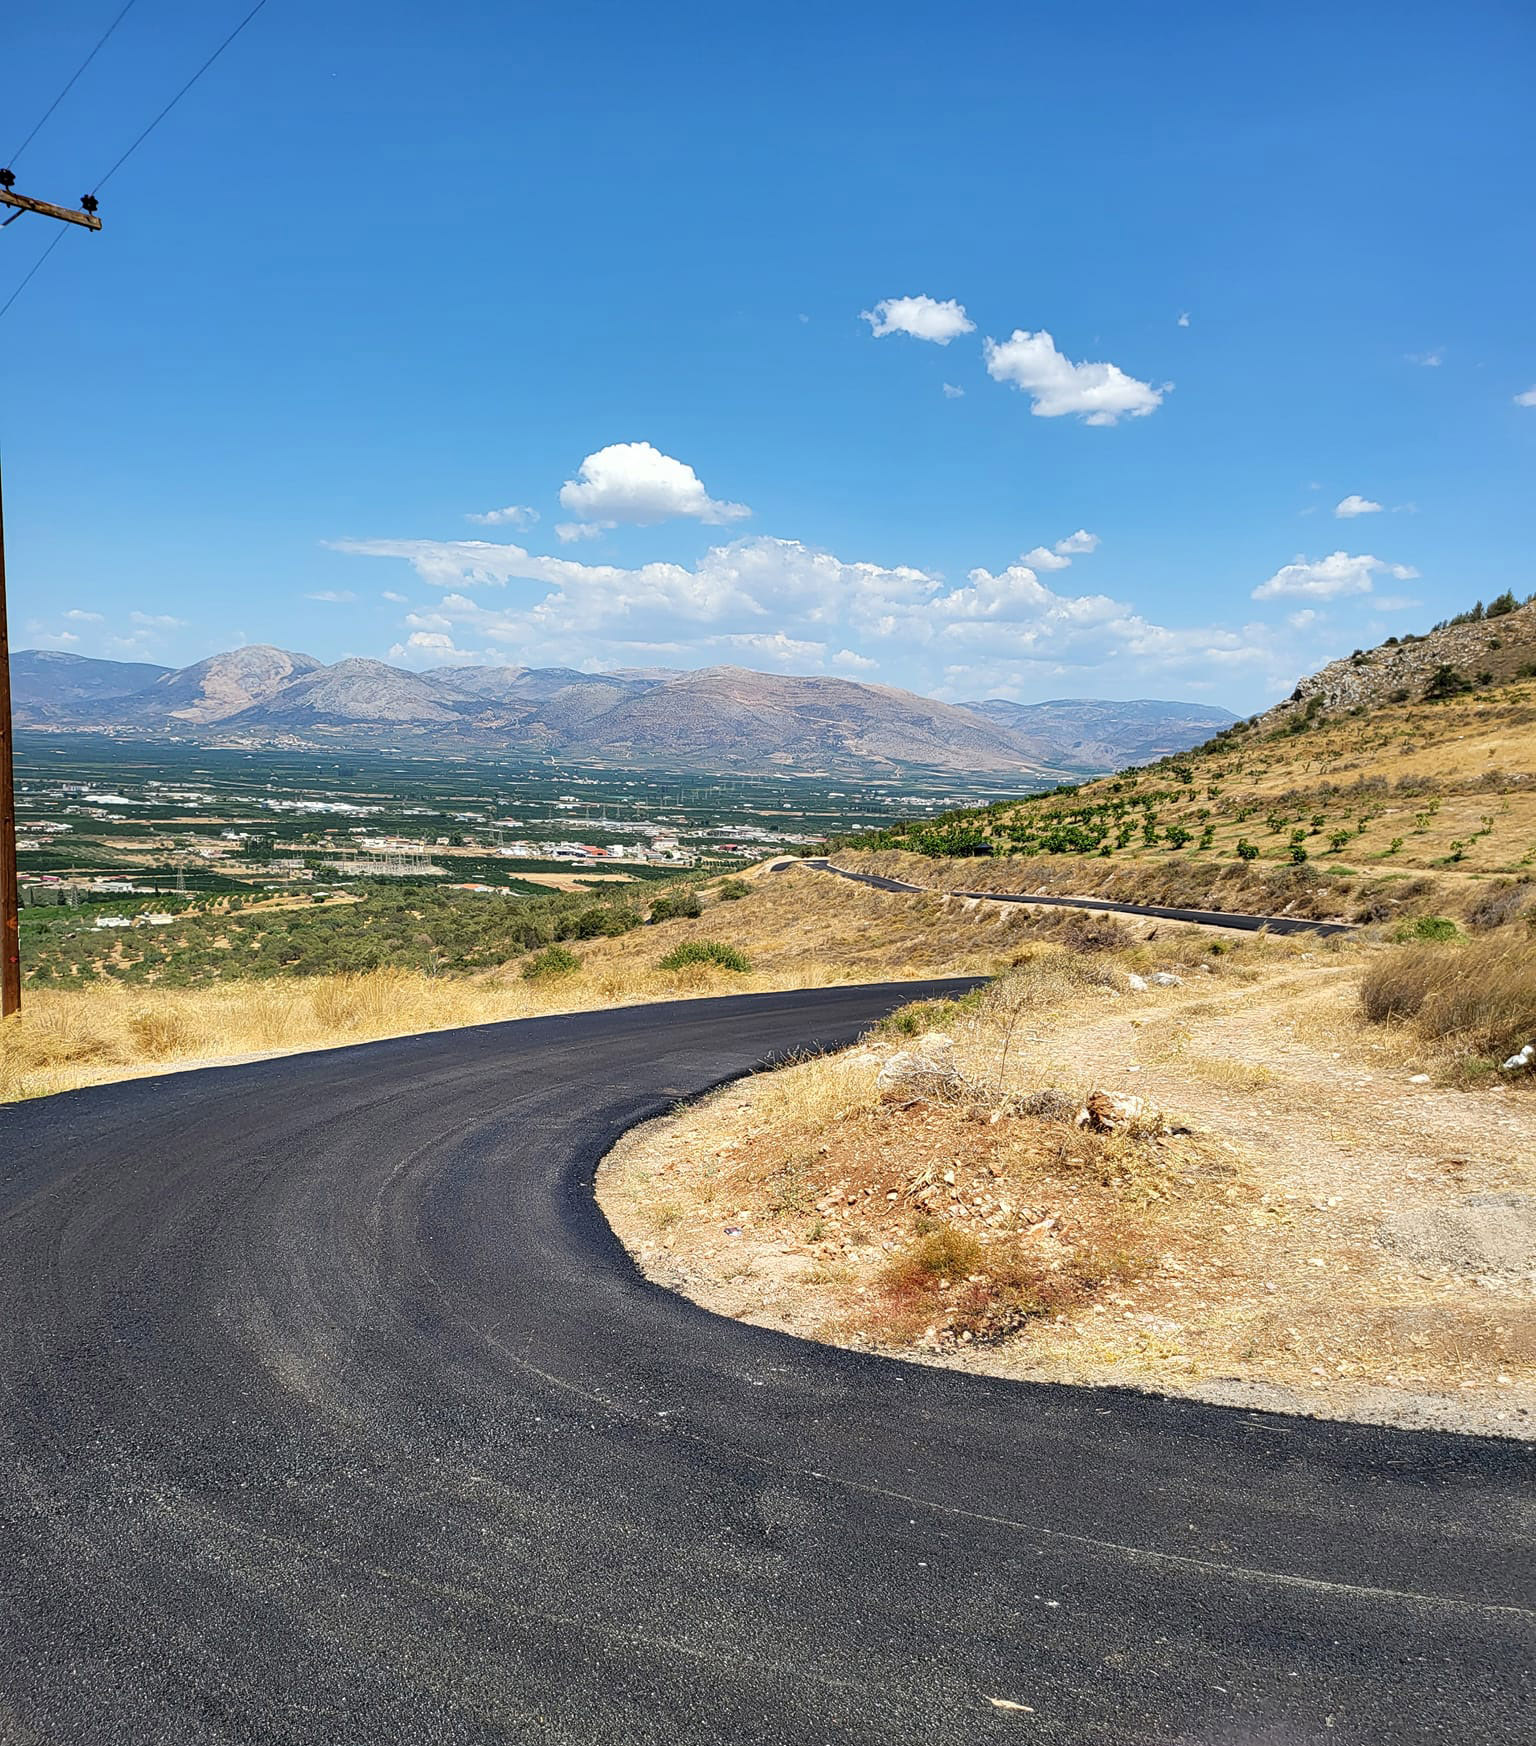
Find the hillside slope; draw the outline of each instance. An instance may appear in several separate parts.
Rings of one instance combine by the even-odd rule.
[[[1251,721],[1236,723],[1193,750],[1081,786],[846,842],[840,855],[924,882],[976,888],[1055,891],[1372,920],[1419,908],[1434,891],[1486,894],[1490,880],[1523,889],[1536,882],[1536,604],[1355,653],[1301,682],[1292,697]]]

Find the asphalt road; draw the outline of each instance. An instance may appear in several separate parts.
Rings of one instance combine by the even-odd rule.
[[[1533,1565],[1528,1452],[1518,1444],[1313,1423],[1108,1392],[1014,1385],[833,1350],[715,1318],[639,1277],[594,1207],[593,1166],[630,1123],[794,1046],[841,1043],[912,990],[870,987],[696,1002],[512,1023],[102,1087],[0,1111],[0,1741],[365,1746],[387,1743],[1028,1742],[1090,1743],[1509,1742],[1528,1737]]]
[[[957,890],[954,895],[1007,903],[1096,911],[1186,922],[1251,932],[1266,931],[1279,935],[1310,934],[1324,936],[1354,932],[1354,924],[1290,917],[1148,905],[1072,896]],[[857,872],[839,867],[826,858],[807,858],[803,863],[787,862],[775,865],[774,872],[799,864],[849,880],[887,891],[912,893],[933,889],[882,875]]]

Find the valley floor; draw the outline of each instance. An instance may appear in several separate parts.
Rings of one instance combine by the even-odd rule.
[[[938,1016],[964,1074],[986,1095],[900,1106],[877,1101],[875,1076],[906,1038],[879,1034],[861,1051],[750,1080],[628,1137],[603,1168],[598,1189],[607,1214],[650,1276],[727,1315],[815,1337],[1033,1381],[1122,1385],[1265,1409],[1536,1437],[1536,1096],[1502,1086],[1471,1093],[1414,1082],[1420,1066],[1403,1034],[1358,1019],[1359,953],[1304,950],[1192,968],[1186,935],[1177,987],[1051,986],[1016,1008],[1006,1065],[998,1061],[1005,1018],[986,1008]],[[1135,1094],[1165,1112],[1172,1131],[1137,1142],[1079,1131],[1070,1116],[1090,1089]],[[1001,1334],[988,1320],[997,1282],[1023,1279],[1053,1309]],[[981,1240],[949,1268],[921,1259],[953,1230]],[[1020,1098],[1053,1086],[1072,1094],[1064,1114],[1026,1115]]]

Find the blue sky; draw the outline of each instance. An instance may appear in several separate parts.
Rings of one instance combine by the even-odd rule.
[[[1254,710],[1322,660],[1501,592],[1535,589],[1536,341],[1529,206],[1536,12],[1511,4],[969,4],[508,4],[501,0],[274,0],[102,192],[103,234],[69,233],[0,324],[7,359],[0,399],[14,643],[178,664],[246,639],[425,666],[468,660],[593,667],[715,664],[848,674],[950,697],[1185,696]],[[73,201],[248,8],[248,0],[141,0],[15,167],[22,191]],[[9,20],[0,101],[13,148],[122,3],[72,0]],[[0,302],[50,238],[30,215],[0,234]]]

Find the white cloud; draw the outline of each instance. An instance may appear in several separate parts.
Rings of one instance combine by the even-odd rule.
[[[614,527],[614,522],[561,522],[554,525],[554,531],[561,543],[570,543],[601,538]]]
[[[1191,324],[1191,318],[1189,312],[1185,311],[1180,313],[1177,319],[1177,325],[1182,328],[1188,328]]]
[[[1443,348],[1438,348],[1418,354],[1407,354],[1407,361],[1422,367],[1435,368],[1440,367],[1443,362],[1444,353]]]
[[[435,666],[451,663],[461,665],[503,661],[506,657],[494,651],[463,649],[456,646],[452,635],[446,632],[415,631],[403,642],[394,644],[389,651],[389,658],[393,661]]]
[[[1155,412],[1170,384],[1159,390],[1130,376],[1112,363],[1074,363],[1058,350],[1049,331],[1030,332],[1020,329],[1004,342],[985,339],[984,352],[988,373],[997,381],[1011,383],[1033,398],[1032,414],[1043,418],[1077,414],[1091,425],[1114,425],[1122,416],[1139,417]]]
[[[519,529],[529,528],[540,520],[539,512],[531,507],[516,505],[510,505],[480,513],[467,513],[466,520],[479,525],[509,525]]]
[[[1023,554],[1018,563],[1037,571],[1055,572],[1069,567],[1073,557],[1093,553],[1100,543],[1099,537],[1082,528],[1055,542],[1053,547],[1038,546]]]
[[[651,525],[679,516],[714,525],[744,519],[752,512],[744,505],[712,499],[691,466],[661,452],[648,442],[612,444],[585,457],[575,480],[567,481],[559,493],[562,506],[581,520]]]
[[[823,642],[789,637],[782,632],[753,632],[728,634],[710,640],[709,646],[728,650],[788,667],[821,666],[825,657],[827,645]]]
[[[939,301],[925,295],[880,300],[872,310],[861,311],[861,318],[870,324],[874,338],[901,332],[915,338],[946,346],[956,337],[974,331],[975,325],[968,317],[962,305],[954,299]]]
[[[188,621],[168,615],[153,615],[133,610],[129,616],[133,624],[152,630],[167,630],[185,628]]]
[[[1092,554],[1101,542],[1098,536],[1084,529],[1080,529],[1055,543],[1054,550],[1057,554],[1066,555]]]
[[[355,602],[357,598],[356,594],[349,590],[322,590],[308,594],[304,597],[315,602],[338,604],[350,604]]]
[[[1369,554],[1355,556],[1339,551],[1314,561],[1300,557],[1282,568],[1252,591],[1252,598],[1258,600],[1293,597],[1323,600],[1371,593],[1376,574],[1386,573],[1399,580],[1412,580],[1419,574],[1409,566],[1390,564]]]
[[[1514,403],[1523,407],[1536,407],[1536,384],[1532,387],[1514,396]]]
[[[1383,507],[1381,503],[1369,499],[1357,494],[1350,494],[1341,500],[1336,506],[1333,513],[1338,518],[1351,518],[1381,512]]]
[[[1045,694],[1126,695],[1126,685],[1209,686],[1231,671],[1279,696],[1316,660],[1293,649],[1290,631],[1261,625],[1170,627],[1153,622],[1110,594],[1056,594],[1033,564],[1018,562],[995,574],[977,568],[957,584],[917,567],[848,560],[793,540],[755,536],[713,546],[691,565],[661,561],[630,568],[485,541],[378,540],[338,542],[341,551],[408,562],[439,594],[431,607],[408,612],[396,658],[418,663],[491,659],[597,668],[657,663],[686,666],[720,662],[802,671],[878,673],[882,681],[931,692],[940,673],[944,695],[963,697],[1049,686]],[[1095,539],[1081,530],[1044,551],[1057,570]]]
[[[1293,629],[1300,630],[1306,629],[1319,620],[1320,615],[1315,609],[1305,608],[1288,615],[1286,621]]]
[[[79,609],[68,609],[62,616],[67,620],[77,622],[98,623],[103,622],[103,615],[96,612]]]
[[[393,604],[408,604],[408,597],[392,590],[386,590],[381,593],[381,598]]]
[[[1037,546],[1021,556],[1020,563],[1037,571],[1043,570],[1048,572],[1060,570],[1070,567],[1072,557],[1043,546]]]
[[[942,391],[945,398],[956,399],[964,397],[966,390],[962,387],[945,381],[942,385]]]

